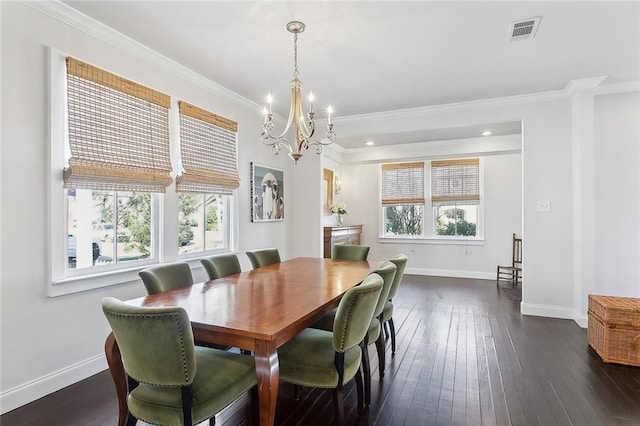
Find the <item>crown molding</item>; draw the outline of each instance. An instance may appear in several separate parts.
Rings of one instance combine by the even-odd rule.
[[[589,79],[571,80],[565,88],[567,94],[571,95],[579,91],[595,89],[597,87],[608,77],[606,76],[598,76],[600,77],[588,78]]]
[[[640,80],[635,80],[621,83],[600,85],[594,89],[595,95],[605,95],[640,91]]]
[[[210,92],[223,98],[240,104],[250,109],[261,111],[263,107],[256,103],[206,78],[173,60],[130,38],[119,32],[57,0],[49,1],[21,0],[21,2],[53,18],[131,55],[141,59],[155,66],[166,69],[180,77]]]
[[[368,122],[372,120],[390,120],[400,118],[415,118],[429,113],[440,112],[450,112],[463,111],[471,109],[480,108],[506,107],[525,104],[557,100],[567,98],[568,94],[565,89],[559,90],[498,98],[494,98],[428,106],[381,112],[340,117],[334,119],[334,125],[345,124],[356,124],[362,122]]]
[[[551,101],[570,98],[576,91],[593,89],[597,95],[636,91],[640,90],[640,81],[634,81],[622,83],[600,85],[606,78],[606,75],[592,78],[572,80],[561,90],[543,92],[505,97],[477,100],[455,103],[412,108],[340,117],[334,119],[335,125],[345,125],[356,124],[373,120],[391,120],[399,118],[415,118],[429,113],[440,112],[450,112],[463,111],[478,108],[508,107],[525,104]]]

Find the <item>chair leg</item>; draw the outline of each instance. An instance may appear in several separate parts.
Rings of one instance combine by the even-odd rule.
[[[389,324],[391,338],[392,348],[392,355],[394,355],[396,350],[396,340],[395,329],[394,325],[393,318],[390,318],[388,322]]]
[[[384,377],[385,369],[385,343],[384,334],[381,332],[378,338],[375,343],[376,345],[378,359],[379,365],[379,376],[381,380]]]
[[[128,414],[127,412],[126,422],[126,426],[135,426],[137,423],[138,419],[136,418],[129,412]]]
[[[364,414],[364,409],[365,407],[363,399],[363,380],[362,376],[361,369],[358,369],[355,376],[356,383],[357,397],[358,406],[357,409],[358,415],[361,416]]]
[[[339,386],[333,389],[333,395],[335,411],[336,421],[337,425],[343,425],[345,416],[344,415],[344,394],[342,386]]]
[[[295,384],[294,387],[294,399],[295,401],[299,401],[300,399],[300,392],[301,386],[297,384]]]
[[[365,340],[361,344],[362,359],[362,365],[364,384],[364,395],[365,405],[369,405],[371,397],[371,378],[369,357],[368,350],[368,344]]]
[[[259,399],[258,387],[256,384],[250,391],[250,405],[252,421],[251,425],[259,425],[260,420]]]

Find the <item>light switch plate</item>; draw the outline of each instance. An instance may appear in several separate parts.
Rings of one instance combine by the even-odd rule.
[[[550,212],[551,210],[550,204],[550,200],[538,200],[537,203],[537,212]]]

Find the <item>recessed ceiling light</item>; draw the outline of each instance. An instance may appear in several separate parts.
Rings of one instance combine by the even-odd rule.
[[[488,136],[492,134],[492,131],[488,130],[486,130],[480,133],[482,134],[480,135],[484,136]]]
[[[367,146],[371,146],[375,144],[374,143],[373,141],[367,141],[366,144]]]

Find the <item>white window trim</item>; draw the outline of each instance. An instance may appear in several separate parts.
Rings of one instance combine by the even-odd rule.
[[[414,242],[420,244],[464,245],[484,245],[485,197],[484,182],[485,184],[484,158],[479,156],[474,156],[479,158],[480,202],[478,208],[477,236],[473,237],[449,236],[439,236],[434,234],[434,226],[433,207],[431,201],[431,163],[432,159],[413,159],[413,161],[425,161],[425,203],[423,207],[423,219],[422,234],[414,236],[393,236],[385,234],[385,217],[384,206],[380,206],[379,236],[378,241],[384,244],[388,243],[391,244]],[[378,167],[379,181],[378,188],[380,201],[382,196],[381,189],[382,170]],[[430,220],[426,220],[428,215]]]

